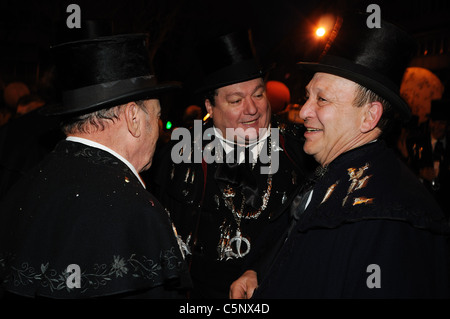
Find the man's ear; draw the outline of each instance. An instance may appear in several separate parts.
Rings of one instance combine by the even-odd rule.
[[[209,113],[211,118],[213,118],[213,106],[211,104],[209,99],[206,99],[205,102],[205,106],[207,113]]]
[[[365,107],[364,105],[365,110],[363,116],[363,120],[361,126],[361,130],[364,134],[374,129],[377,125],[383,113],[383,107],[381,103],[377,101],[375,102],[368,103]]]
[[[139,137],[141,133],[140,121],[139,106],[134,102],[130,102],[125,105],[124,112],[124,116],[127,126],[129,133],[135,137]]]

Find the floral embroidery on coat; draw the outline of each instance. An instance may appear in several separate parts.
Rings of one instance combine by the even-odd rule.
[[[174,247],[168,250],[161,252],[159,260],[150,259],[145,256],[137,257],[134,253],[127,257],[123,257],[119,255],[113,256],[111,263],[93,264],[88,267],[80,265],[81,274],[80,275],[81,288],[79,292],[84,293],[89,290],[95,290],[107,285],[115,279],[128,277],[133,278],[140,278],[153,281],[161,277],[163,271],[180,268],[180,263]],[[75,288],[68,288],[67,279],[72,274],[65,269],[54,269],[50,262],[44,262],[39,265],[31,265],[25,261],[16,266],[15,264],[8,267],[8,262],[13,256],[10,254],[4,254],[0,256],[0,273],[6,273],[3,283],[12,283],[14,287],[22,286],[35,285],[48,289],[52,292],[66,289],[69,292]]]

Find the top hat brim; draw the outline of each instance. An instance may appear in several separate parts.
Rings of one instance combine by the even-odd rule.
[[[183,88],[180,82],[163,82],[158,84],[154,84],[154,79],[142,77],[140,78],[130,79],[118,81],[109,85],[107,84],[102,84],[85,87],[76,90],[66,91],[62,93],[62,101],[58,103],[48,105],[42,108],[41,113],[48,116],[59,116],[78,115],[85,114],[130,102],[155,98],[158,98],[163,95]]]
[[[359,84],[375,93],[389,102],[399,111],[401,115],[407,119],[411,118],[411,109],[407,103],[399,94],[399,88],[389,79],[363,66],[351,62],[345,59],[331,56],[327,56],[320,63],[308,62],[299,62],[298,64],[300,68],[316,73],[318,72],[332,74],[352,81]]]

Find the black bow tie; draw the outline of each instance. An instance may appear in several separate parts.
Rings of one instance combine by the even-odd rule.
[[[253,165],[249,148],[245,148],[245,160],[238,164],[239,157],[238,153],[242,148],[235,147],[233,152],[230,152],[224,156],[224,163],[219,163],[214,174],[214,178],[222,188],[228,187],[229,186],[233,188],[237,191],[240,191],[245,198],[245,204],[254,208],[257,209],[262,205],[262,199],[259,195],[259,190],[256,176],[253,169]]]

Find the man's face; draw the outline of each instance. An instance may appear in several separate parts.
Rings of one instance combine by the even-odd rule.
[[[207,100],[205,104],[206,108],[213,120],[215,127],[219,129],[225,138],[232,139],[239,143],[248,143],[254,141],[259,137],[259,128],[268,128],[270,122],[271,114],[270,104],[267,98],[264,82],[259,78],[248,81],[234,84],[217,89],[218,94],[215,99],[215,107]],[[226,128],[235,129],[237,137],[227,136]]]
[[[147,170],[151,165],[155,150],[157,141],[159,137],[160,123],[160,118],[161,112],[160,103],[158,99],[144,100],[145,118],[145,122],[143,131],[144,137],[142,145],[143,145],[142,151],[145,152],[145,159],[147,160],[147,164],[140,170],[142,171]]]
[[[363,107],[357,107],[353,105],[357,84],[351,81],[334,75],[323,73],[316,73],[313,78],[306,87],[307,96],[308,100],[303,106],[300,111],[300,117],[304,119],[305,126],[307,130],[304,135],[306,139],[304,146],[304,151],[308,154],[313,155],[316,160],[323,166],[327,165],[335,158],[339,155],[351,149],[361,140],[362,134],[360,129],[363,118]]]

